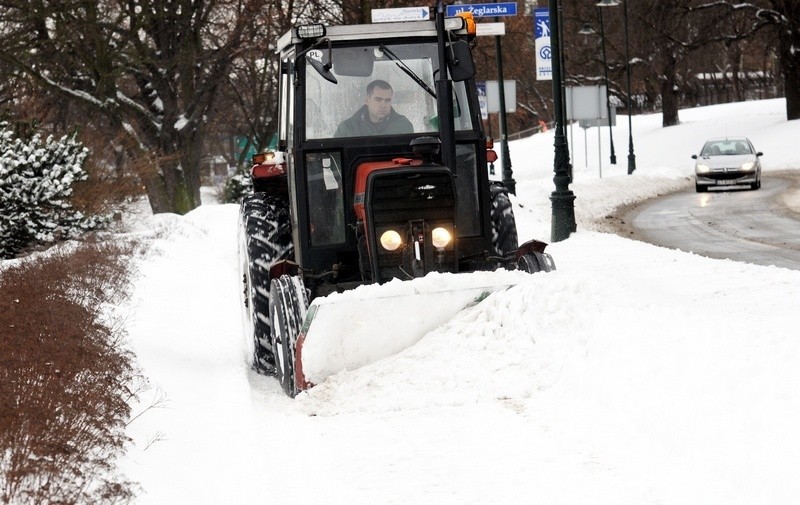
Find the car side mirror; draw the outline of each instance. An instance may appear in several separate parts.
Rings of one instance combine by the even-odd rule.
[[[756,153],[756,156],[759,157],[763,155],[763,152],[760,152],[760,151]]]
[[[699,157],[695,154],[691,156],[691,158],[696,160],[696,159]]]

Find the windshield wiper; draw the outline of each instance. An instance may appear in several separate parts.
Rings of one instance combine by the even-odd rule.
[[[399,58],[390,50],[386,46],[382,45],[378,47],[382,52],[386,53],[391,59],[395,61],[397,66],[402,70],[420,86],[434,98],[436,98],[435,92],[416,74]]]

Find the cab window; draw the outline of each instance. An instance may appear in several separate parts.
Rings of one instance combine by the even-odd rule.
[[[314,50],[309,52],[305,64],[306,139],[321,139],[339,137],[394,135],[408,133],[434,133],[438,131],[438,119],[435,94],[435,84],[439,70],[436,43],[431,42],[387,45],[372,45],[351,47],[334,47],[332,51],[332,73],[338,82],[332,84],[312,68],[311,58],[325,63],[328,57],[327,50]],[[464,83],[455,83],[453,96],[457,130],[472,129],[471,117]]]

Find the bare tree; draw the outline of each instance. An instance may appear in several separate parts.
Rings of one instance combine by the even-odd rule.
[[[79,0],[11,0],[0,6],[0,20],[9,28],[0,51],[1,60],[36,80],[39,85],[56,92],[89,113],[98,113],[107,118],[111,128],[121,129],[135,141],[132,155],[149,162],[138,164],[154,212],[187,212],[200,204],[200,167],[210,114],[233,61],[240,54],[244,32],[265,0],[141,0],[136,2],[121,0],[90,2]]]
[[[800,119],[800,3],[796,0],[770,0],[769,4],[772,9],[756,9],[757,22],[763,22],[774,28],[777,34],[779,49],[779,58],[785,86],[787,120]]]
[[[260,150],[267,147],[276,129],[277,117],[279,58],[275,51],[275,42],[285,33],[298,24],[317,22],[329,22],[341,16],[337,3],[306,0],[291,2],[274,0],[265,4],[252,18],[239,55],[233,62],[224,83],[216,109],[214,129],[217,134],[213,151],[229,153],[228,164],[240,166],[246,163],[244,156],[250,147]],[[245,144],[239,151],[237,160],[229,156],[235,154],[225,144],[230,144],[235,136],[244,139]]]
[[[662,126],[670,126],[678,124],[679,92],[686,78],[685,64],[690,54],[702,48],[721,42],[732,43],[752,36],[756,29],[754,25],[741,22],[744,18],[751,15],[742,5],[724,1],[702,2],[694,0],[670,0],[658,1],[652,0],[646,2],[637,9],[637,18],[647,29],[650,34],[649,40],[648,61],[658,81],[662,112]]]

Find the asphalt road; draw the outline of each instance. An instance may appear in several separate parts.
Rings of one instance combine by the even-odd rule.
[[[620,213],[620,232],[626,236],[654,244],[716,258],[722,258],[762,265],[771,265],[800,270],[800,173],[788,171],[777,173],[763,173],[761,189],[753,191],[748,189],[712,189],[707,193],[681,192],[654,199]]]

